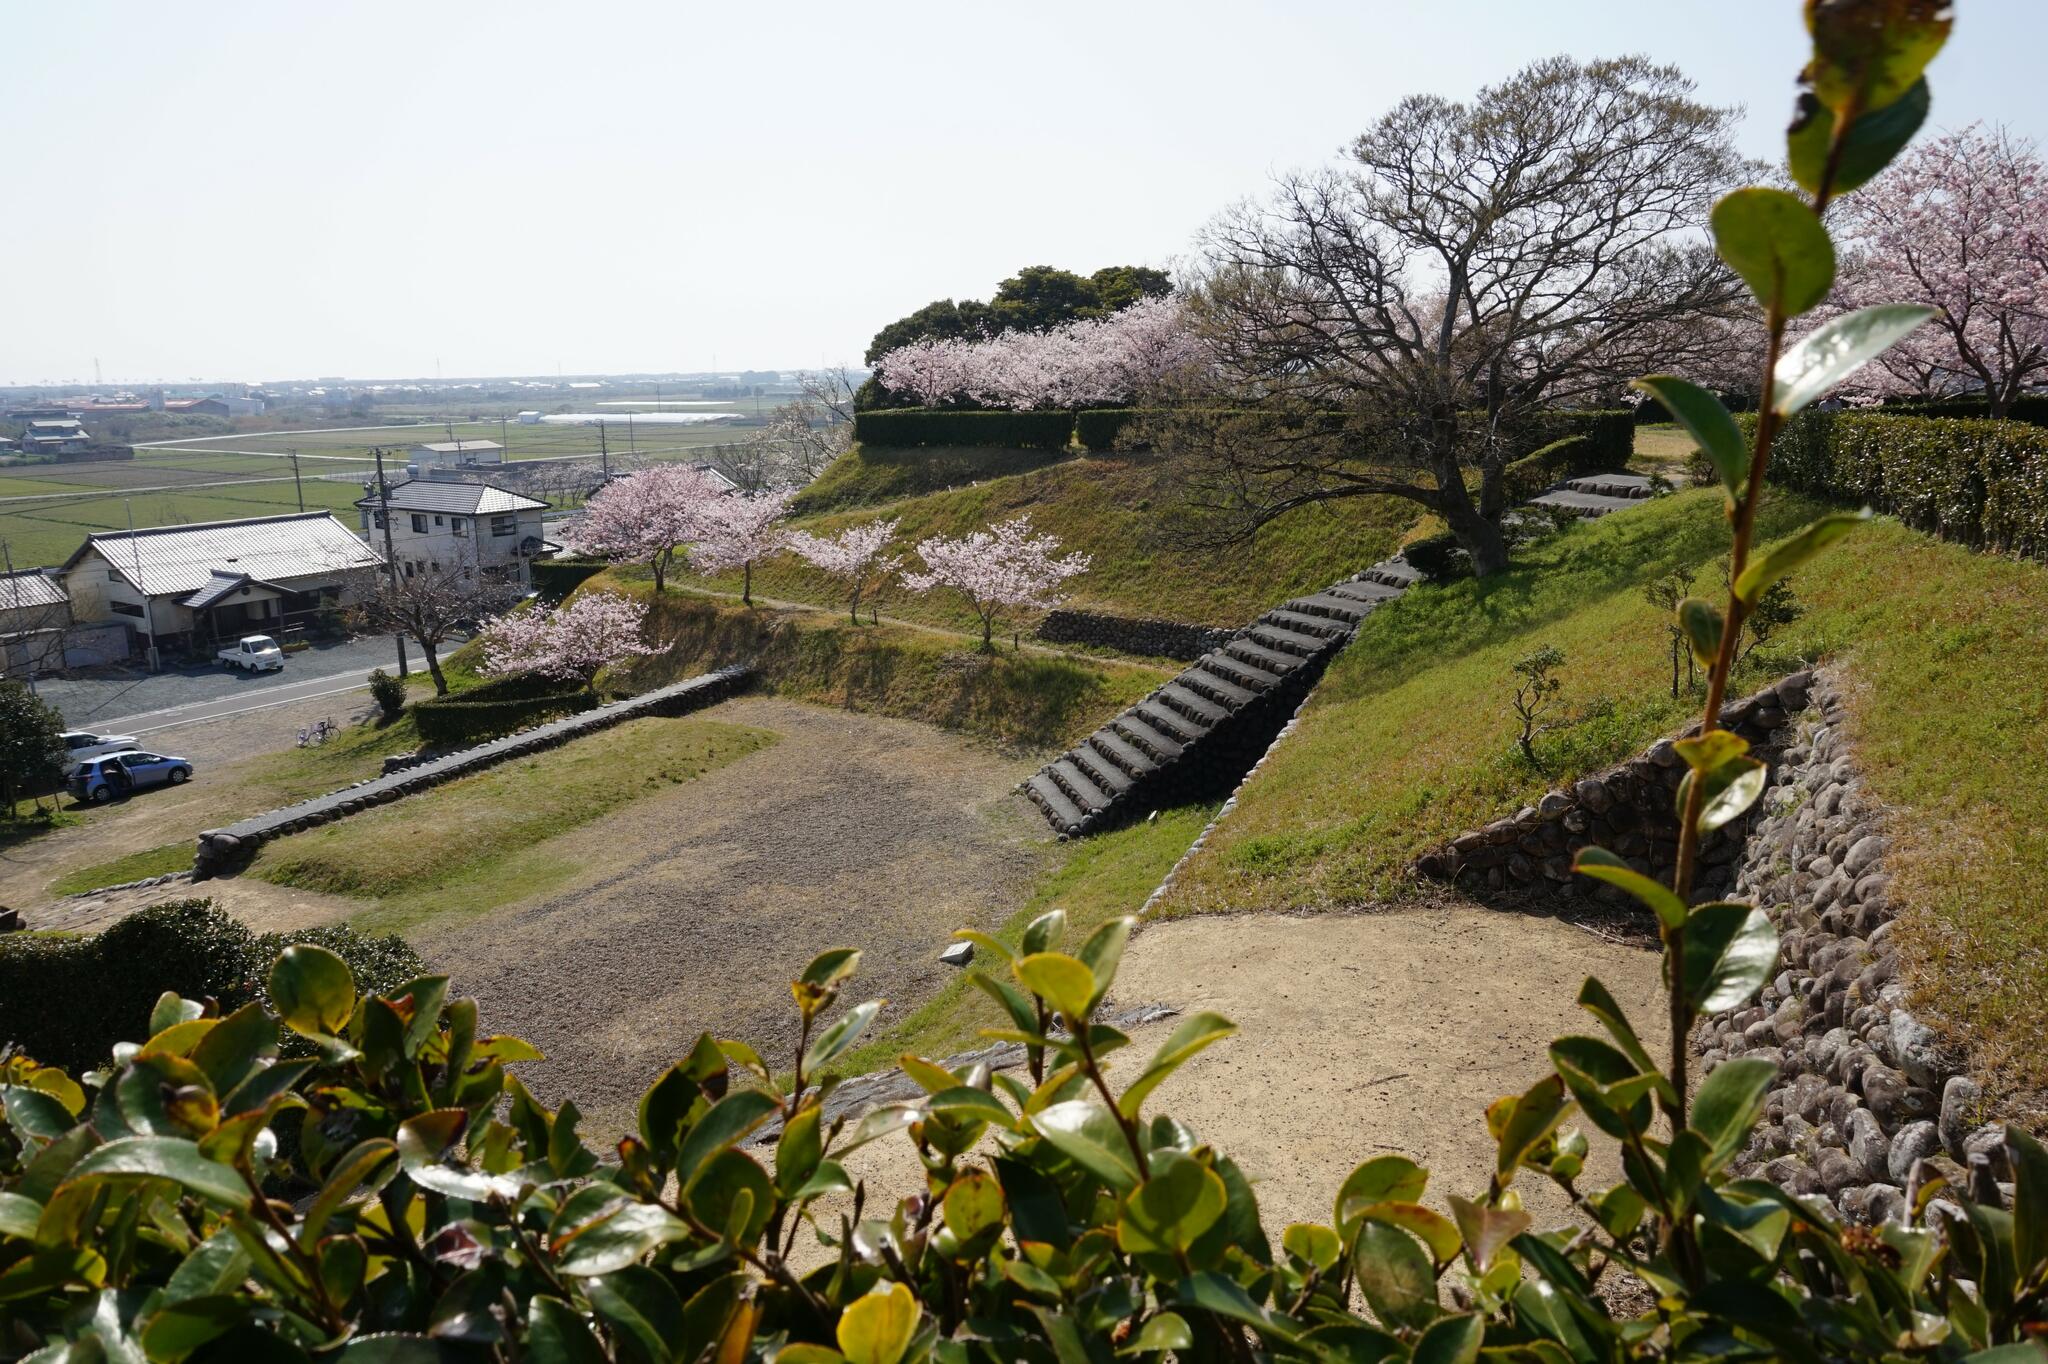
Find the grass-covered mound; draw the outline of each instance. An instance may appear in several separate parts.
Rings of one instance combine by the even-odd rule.
[[[1210,625],[1238,627],[1288,597],[1319,589],[1392,553],[1418,516],[1414,505],[1394,498],[1362,498],[1302,509],[1263,529],[1252,542],[1214,550],[1188,550],[1170,544],[1162,526],[1183,491],[1175,462],[1147,456],[1105,455],[1070,459],[1041,468],[906,498],[870,509],[796,518],[795,525],[822,535],[882,515],[902,518],[899,540],[907,547],[934,534],[957,536],[1028,511],[1036,527],[1057,537],[1065,548],[1092,554],[1092,568],[1067,584],[1072,606],[1134,616],[1160,617]],[[844,600],[840,584],[791,555],[755,565],[753,580],[755,594],[829,606]],[[883,613],[966,629],[972,619],[949,592],[914,598],[894,589],[883,601]],[[739,591],[738,573],[708,580],[717,589]],[[808,499],[834,477],[842,461],[805,495]],[[1042,453],[976,450],[974,456]],[[904,451],[905,460],[931,451]]]
[[[1715,492],[1687,493],[1582,527],[1528,552],[1514,571],[1495,579],[1419,590],[1368,618],[1356,642],[1333,665],[1295,735],[1275,753],[1170,897],[1168,912],[1358,904],[1402,898],[1404,866],[1422,850],[1528,802],[1550,786],[1623,758],[1694,714],[1697,700],[1672,701],[1662,613],[1642,599],[1640,585],[1673,565],[1697,569],[1696,590],[1716,594],[1727,535]],[[1851,734],[1872,791],[1894,809],[1893,900],[1922,1005],[1971,1040],[1977,1064],[2012,1090],[2048,1091],[2048,908],[2048,781],[2048,678],[2041,641],[2048,636],[2048,574],[2040,566],[1971,553],[1880,519],[1836,546],[1792,580],[1805,611],[1735,682],[1738,694],[1807,658],[1844,659],[1861,694]],[[1548,644],[1565,653],[1557,714],[1572,720],[1537,743],[1549,775],[1533,772],[1514,753],[1511,664]],[[1766,501],[1759,538],[1786,535],[1821,509],[1791,494]]]
[[[665,651],[619,668],[611,681],[637,690],[651,689],[730,663],[753,663],[765,688],[786,697],[938,725],[1025,750],[1063,747],[1161,684],[1166,674],[1134,665],[1084,661],[1031,650],[979,654],[968,640],[946,633],[893,625],[855,627],[834,613],[741,607],[675,589],[656,595],[647,584],[603,579],[604,589],[628,591],[652,603],[647,632]]]

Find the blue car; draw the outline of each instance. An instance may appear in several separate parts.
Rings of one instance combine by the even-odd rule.
[[[181,784],[192,776],[192,765],[187,758],[132,751],[105,756],[81,764],[74,769],[69,780],[70,794],[81,803],[98,804],[150,787]]]

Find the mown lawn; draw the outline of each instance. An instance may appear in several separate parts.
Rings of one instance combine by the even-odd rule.
[[[1662,615],[1642,598],[1639,585],[1673,565],[1696,570],[1696,590],[1717,593],[1726,537],[1716,493],[1693,491],[1581,528],[1526,553],[1515,571],[1493,580],[1417,590],[1373,616],[1327,676],[1296,734],[1279,749],[1176,889],[1168,913],[1399,901],[1409,892],[1404,867],[1421,851],[1537,797],[1546,788],[1627,756],[1688,717],[1697,701],[1672,702]],[[2038,565],[1975,554],[1880,519],[1835,547],[1793,580],[1806,612],[1745,667],[1738,694],[1812,659],[1843,661],[1861,694],[1851,729],[1872,790],[1896,811],[1895,903],[1907,907],[1899,931],[1924,1007],[1973,1044],[1979,1066],[2009,1093],[2048,1091],[2048,903],[2048,669],[2048,572]],[[1565,652],[1558,727],[1538,744],[1549,773],[1534,772],[1514,754],[1513,662],[1548,644]],[[1776,493],[1766,504],[1761,536],[1784,536],[1822,508],[1804,499]]]
[[[578,868],[549,855],[545,842],[646,796],[685,783],[776,742],[772,731],[695,718],[636,720],[333,824],[270,843],[257,856],[249,873],[279,884],[373,899],[379,904],[351,922],[368,932],[400,932],[425,919],[453,912],[476,914],[564,883]]]
[[[957,536],[1028,511],[1036,527],[1057,537],[1064,548],[1093,555],[1091,568],[1066,584],[1072,607],[1236,627],[1281,601],[1325,586],[1391,554],[1419,517],[1415,505],[1395,498],[1362,498],[1302,509],[1263,529],[1251,542],[1217,549],[1192,549],[1176,546],[1162,528],[1182,492],[1172,463],[1147,456],[1079,456],[1030,470],[889,502],[884,506],[797,519],[793,524],[821,535],[885,515],[902,518],[898,539],[907,550],[928,535]],[[787,554],[754,567],[754,591],[768,597],[834,606],[844,601],[840,583]],[[965,630],[974,619],[953,593],[939,591],[918,598],[895,588],[882,602],[883,613]],[[738,573],[704,580],[719,590],[739,591]]]
[[[766,688],[789,698],[922,722],[979,736],[1010,750],[1062,748],[1166,681],[1168,673],[1141,665],[1078,659],[1004,645],[988,655],[978,651],[978,640],[897,625],[852,626],[842,614],[743,606],[672,588],[657,596],[630,571],[614,571],[595,579],[585,590],[623,590],[653,603],[647,632],[665,651],[616,670],[610,681],[637,690],[652,689],[732,662],[752,663]]]
[[[993,935],[1014,949],[1031,920],[1057,907],[1069,918],[1065,949],[1073,952],[1099,925],[1118,915],[1135,913],[1213,816],[1216,807],[1205,805],[1163,810],[1155,819],[1126,826],[1076,843],[1065,861],[1041,880],[1029,901]],[[994,1001],[962,975],[931,999],[851,1054],[838,1068],[847,1075],[888,1067],[906,1052],[934,1060],[985,1045],[979,1029],[1010,1025]],[[978,956],[974,965],[1008,979],[1001,961]],[[1144,1001],[1116,1000],[1118,1007]]]

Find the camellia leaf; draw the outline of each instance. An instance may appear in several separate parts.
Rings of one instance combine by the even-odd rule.
[[[1778,936],[1768,916],[1752,906],[1729,901],[1695,907],[1685,927],[1685,990],[1697,1013],[1715,1014],[1741,1004],[1758,991],[1776,964]]]
[[[1623,1053],[1641,1072],[1651,1073],[1658,1071],[1656,1065],[1618,1004],[1601,981],[1589,976],[1582,986],[1577,1003],[1601,1021]]]
[[[1094,977],[1095,985],[1090,1001],[1090,1010],[1098,1006],[1112,984],[1126,944],[1137,922],[1134,916],[1127,915],[1112,919],[1102,925],[1091,935],[1078,954],[1079,960],[1089,968]]]
[[[917,1327],[920,1310],[915,1296],[901,1282],[879,1285],[844,1309],[836,1329],[837,1343],[850,1364],[897,1364],[905,1356]]]
[[[1653,375],[1634,380],[1632,386],[1650,395],[1666,408],[1687,432],[1709,460],[1729,494],[1739,494],[1748,474],[1751,456],[1739,426],[1717,397],[1699,386],[1672,375]]]
[[[812,1074],[852,1048],[886,1001],[870,1000],[857,1005],[845,1012],[814,1039],[806,1051],[804,1059],[805,1073]]]
[[[646,1360],[665,1361],[671,1357],[671,1343],[679,1338],[683,1329],[683,1304],[667,1277],[645,1266],[636,1265],[588,1280],[581,1286],[593,1309],[611,1328],[613,1339]]]
[[[1731,759],[1748,753],[1750,748],[1748,742],[1732,732],[1716,728],[1701,735],[1675,740],[1673,749],[1689,768],[1698,771],[1712,771]]]
[[[1064,934],[1067,921],[1064,911],[1055,909],[1037,917],[1027,925],[1021,940],[1021,955],[1030,955],[1051,950]]]
[[[1920,128],[1930,110],[1931,96],[1924,75],[1893,102],[1857,118],[1845,136],[1833,177],[1830,192],[1840,194],[1862,186],[1882,171]],[[1788,133],[1788,164],[1795,182],[1811,193],[1818,193],[1833,143],[1836,114],[1811,93],[1802,93]]]
[[[1177,1305],[1194,1308],[1249,1325],[1262,1334],[1290,1342],[1299,1338],[1302,1332],[1300,1323],[1255,1301],[1243,1287],[1223,1274],[1212,1272],[1198,1272],[1182,1280],[1173,1290],[1172,1297]]]
[[[1347,1177],[1334,1200],[1333,1221],[1340,1233],[1348,1234],[1351,1223],[1365,1207],[1384,1202],[1418,1202],[1427,1186],[1428,1172],[1408,1158],[1396,1155],[1384,1155],[1362,1162]]]
[[[713,1155],[735,1145],[767,1122],[780,1108],[777,1097],[749,1087],[731,1092],[713,1106],[690,1129],[680,1145],[675,1172],[685,1192]]]
[[[582,1316],[565,1300],[537,1293],[528,1304],[526,1353],[531,1359],[552,1364],[606,1364],[608,1357]]]
[[[1029,1031],[1037,1028],[1038,1020],[1029,998],[1011,985],[977,968],[968,974],[968,982],[996,999],[1019,1029]]]
[[[1332,1229],[1317,1224],[1293,1223],[1284,1229],[1282,1239],[1283,1248],[1317,1270],[1324,1271],[1334,1266],[1342,1252],[1342,1241]]]
[[[1711,226],[1718,254],[1740,275],[1763,306],[1793,317],[1808,311],[1824,299],[1835,280],[1835,252],[1828,233],[1803,199],[1783,190],[1754,186],[1733,191],[1716,202],[1711,214]]]
[[[1738,818],[1761,796],[1768,773],[1767,765],[1758,759],[1743,756],[1729,759],[1710,772],[1687,772],[1676,795],[1676,807],[1682,819],[1694,784],[1699,783],[1704,791],[1698,823],[1699,831],[1704,835]]]
[[[1412,1364],[1476,1364],[1484,1332],[1483,1319],[1475,1313],[1443,1318],[1431,1324],[1416,1343],[1410,1358]]]
[[[1361,1225],[1352,1257],[1358,1283],[1376,1317],[1388,1327],[1422,1328],[1440,1315],[1435,1274],[1429,1257],[1409,1234],[1385,1223],[1368,1221]]]
[[[346,1027],[354,1011],[356,995],[352,972],[338,955],[314,944],[298,943],[286,948],[272,965],[268,981],[271,1001],[282,1021],[296,1032],[315,1037],[335,1037]]]
[[[1133,1341],[1118,1351],[1119,1355],[1157,1355],[1169,1351],[1186,1351],[1193,1347],[1193,1335],[1186,1321],[1176,1313],[1168,1311],[1158,1313],[1148,1319]]]
[[[1553,1074],[1538,1081],[1516,1101],[1514,1110],[1498,1142],[1497,1157],[1497,1174],[1504,1184],[1541,1141],[1551,1133],[1568,1113],[1571,1106],[1562,1081]]]
[[[623,1197],[614,1200],[597,1216],[589,1219],[555,1240],[556,1268],[562,1273],[580,1278],[608,1274],[637,1263],[657,1246],[689,1236],[690,1226],[659,1205]]]
[[[1058,952],[1038,952],[1020,959],[1013,969],[1026,988],[1043,998],[1077,1028],[1084,1025],[1095,997],[1096,983],[1093,973],[1086,964],[1074,957]]]
[[[1784,417],[1796,414],[1933,316],[1935,309],[1917,304],[1885,304],[1865,308],[1827,321],[1782,354],[1774,370],[1772,399],[1774,410]]]
[[[1127,1142],[1115,1115],[1094,1100],[1077,1099],[1056,1103],[1033,1115],[1033,1126],[1052,1145],[1119,1193],[1126,1193],[1138,1186],[1137,1170]]]
[[[69,1191],[88,1181],[124,1177],[152,1177],[172,1180],[194,1195],[231,1207],[247,1207],[251,1192],[239,1173],[230,1167],[205,1159],[194,1141],[170,1136],[137,1136],[109,1142],[88,1153],[72,1167],[61,1191]]]
[[[1145,1069],[1119,1099],[1119,1111],[1127,1118],[1136,1118],[1145,1098],[1189,1058],[1213,1043],[1237,1033],[1236,1025],[1219,1014],[1208,1011],[1200,1011],[1184,1019],[1161,1045]]]
[[[1518,1209],[1508,1210],[1486,1207],[1452,1194],[1449,1201],[1458,1230],[1476,1268],[1485,1273],[1500,1250],[1532,1224],[1531,1215]]]
[[[1003,1224],[1005,1207],[1001,1186],[995,1177],[984,1174],[968,1174],[956,1179],[942,1197],[941,1212],[946,1227],[963,1243]]]
[[[1128,1253],[1184,1253],[1224,1213],[1229,1195],[1221,1177],[1193,1158],[1162,1151],[1152,1154],[1151,1176],[1126,1198],[1116,1229],[1118,1245]]]
[[[1784,578],[1871,517],[1867,509],[1853,513],[1834,513],[1824,516],[1795,535],[1748,562],[1734,584],[1735,596],[1752,605],[1771,585]]]
[[[1855,3],[1819,3],[1808,0],[1805,19],[1814,44],[1812,60],[1802,76],[1819,100],[1835,111],[1880,110],[1906,95],[1944,44],[1953,23],[1953,0],[1859,0]]]
[[[19,1194],[0,1191],[0,1234],[33,1239],[43,1208],[40,1202]]]
[[[1386,1202],[1366,1207],[1359,1212],[1361,1221],[1383,1223],[1411,1233],[1424,1243],[1438,1269],[1448,1265],[1457,1255],[1463,1243],[1457,1224],[1417,1202]]]
[[[2022,1276],[2038,1276],[2048,1264],[2048,1150],[2037,1140],[2015,1125],[2007,1125],[2005,1144],[2014,1184],[2014,1242],[2016,1265]]]
[[[1653,879],[1630,868],[1615,854],[1596,847],[1588,847],[1581,850],[1574,859],[1573,870],[1581,874],[1620,887],[1653,911],[1666,927],[1675,928],[1683,924],[1686,914],[1685,905],[1673,891]]]
[[[1015,1130],[1016,1116],[993,1094],[970,1086],[957,1084],[930,1097],[926,1104],[927,1111],[952,1117],[993,1123],[1008,1130]]]
[[[1694,1098],[1688,1125],[1704,1139],[1710,1153],[1710,1168],[1717,1168],[1740,1150],[1763,1107],[1765,1096],[1777,1075],[1777,1066],[1771,1062],[1750,1057],[1725,1060],[1707,1075]]]
[[[1687,597],[1678,604],[1675,614],[1676,620],[1689,645],[1694,658],[1702,667],[1712,668],[1720,649],[1725,623],[1719,608],[1701,598]]]

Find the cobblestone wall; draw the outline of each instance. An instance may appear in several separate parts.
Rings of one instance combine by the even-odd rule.
[[[1113,648],[1129,653],[1191,661],[1231,640],[1236,631],[1158,619],[1132,618],[1063,608],[1050,611],[1034,633],[1042,641],[1059,644],[1077,643]]]

